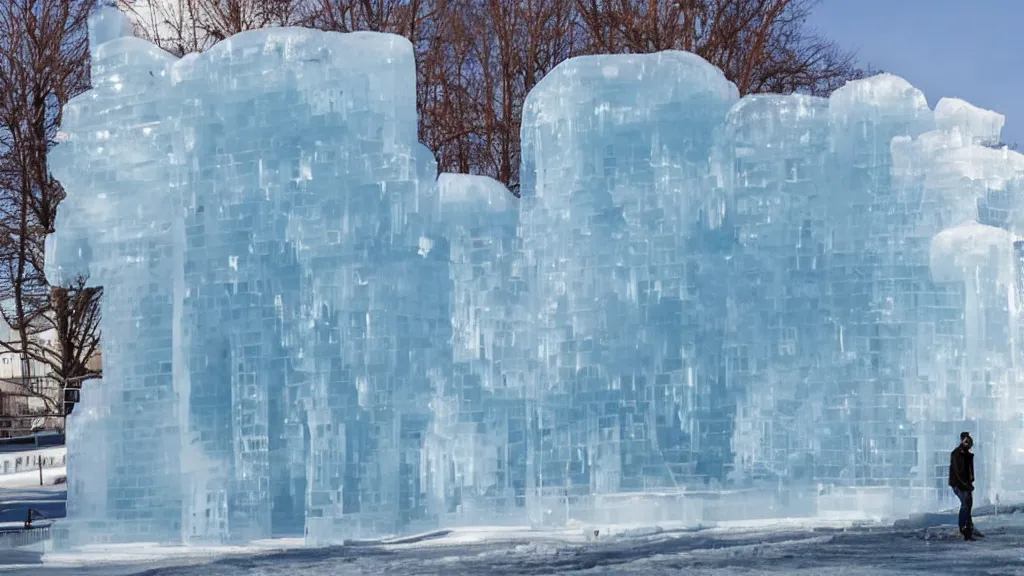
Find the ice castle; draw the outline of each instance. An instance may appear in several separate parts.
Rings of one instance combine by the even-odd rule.
[[[1024,499],[1024,410],[1020,303],[1024,287],[1024,156],[997,146],[1004,117],[949,98],[930,108],[923,93],[891,74],[851,82],[826,99],[803,96],[739,96],[721,72],[697,56],[683,52],[574,58],[560,64],[531,91],[523,110],[521,200],[488,177],[438,173],[432,153],[418,143],[413,48],[400,36],[277,28],[241,33],[200,54],[176,59],[132,34],[123,14],[102,8],[89,21],[93,89],[69,102],[50,166],[68,192],[47,247],[47,275],[54,284],[83,273],[102,287],[104,380],[91,383],[69,423],[68,530],[75,541],[228,542],[299,533],[313,544],[465,524],[677,521],[848,513],[890,515],[939,507],[948,498],[944,466],[962,428],[978,438],[979,499]]]

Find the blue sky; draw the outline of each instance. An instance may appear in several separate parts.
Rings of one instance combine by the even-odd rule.
[[[1002,139],[1006,142],[1016,142],[1024,149],[1024,51],[1020,48],[1024,39],[1024,0],[824,0],[815,10],[809,24],[844,48],[855,50],[861,63],[901,76],[923,91],[932,107],[943,96],[961,98],[981,107],[998,111],[1007,117]]]

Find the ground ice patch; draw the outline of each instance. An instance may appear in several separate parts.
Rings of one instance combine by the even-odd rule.
[[[828,98],[738,94],[722,73],[691,53],[595,56],[564,61],[534,88],[523,107],[521,201],[488,177],[438,173],[432,153],[417,142],[413,48],[399,36],[276,29],[246,32],[180,61],[125,33],[119,14],[101,10],[92,22],[93,89],[68,103],[51,164],[68,193],[48,245],[47,274],[55,283],[83,273],[106,288],[102,321],[105,379],[88,391],[69,425],[69,532],[83,539],[221,541],[303,532],[312,544],[469,523],[682,522],[838,512],[852,506],[878,514],[935,508],[947,497],[943,467],[961,428],[978,437],[979,497],[1023,497],[1019,403],[1021,250],[1023,156],[997,146],[1002,116],[951,99],[930,110],[922,93],[891,74],[851,82]]]

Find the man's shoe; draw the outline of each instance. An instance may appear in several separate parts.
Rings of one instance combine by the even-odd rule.
[[[984,538],[984,534],[977,530],[974,526],[970,526],[969,529],[971,534],[973,538],[979,539],[980,538]]]

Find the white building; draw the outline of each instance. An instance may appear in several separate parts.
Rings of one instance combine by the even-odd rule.
[[[51,369],[46,364],[37,360],[29,360],[27,368],[30,373],[26,374],[25,364],[18,353],[9,350],[7,346],[2,346],[0,350],[0,380],[18,379],[28,376],[35,377],[46,376]],[[44,350],[56,350],[56,335],[54,330],[50,329],[32,337]],[[19,341],[19,335],[4,322],[0,322],[0,342],[5,342],[10,346],[16,348]]]
[[[39,428],[50,429],[62,427],[62,418],[45,416],[63,407],[62,393],[57,381],[48,376],[51,370],[47,364],[34,359],[23,362],[21,355],[9,348],[18,349],[19,334],[4,322],[0,321],[0,340],[8,345],[0,347],[0,438],[26,435]],[[36,350],[56,350],[56,332],[51,329],[33,336],[38,345],[32,348]]]

